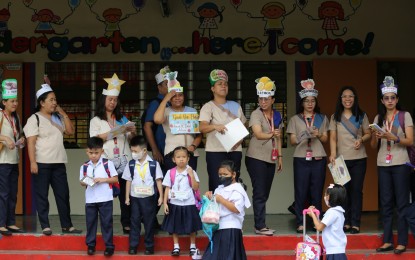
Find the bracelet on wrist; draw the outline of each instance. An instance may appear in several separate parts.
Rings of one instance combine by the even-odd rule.
[[[400,139],[399,136],[397,136],[397,140],[393,142],[396,144],[400,143]]]

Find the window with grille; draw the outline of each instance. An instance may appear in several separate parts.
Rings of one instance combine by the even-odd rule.
[[[57,97],[59,105],[63,107],[71,119],[76,129],[74,136],[64,136],[65,148],[78,148],[85,147],[89,131],[89,121],[95,114],[96,101],[104,89],[107,85],[103,78],[111,78],[115,72],[120,79],[127,81],[121,87],[119,101],[123,114],[132,121],[136,123],[138,133],[142,133],[140,119],[143,112],[150,101],[157,96],[158,90],[154,77],[162,67],[168,65],[174,71],[178,71],[178,79],[183,87],[186,98],[186,105],[193,107],[199,111],[203,104],[211,100],[212,96],[208,79],[209,72],[213,69],[218,68],[225,70],[228,74],[229,80],[229,86],[228,99],[240,102],[245,115],[248,119],[253,110],[257,109],[258,103],[255,85],[255,79],[266,76],[274,80],[277,87],[275,96],[276,100],[274,107],[281,112],[285,126],[287,121],[286,112],[287,85],[286,80],[286,62],[278,62],[248,61],[250,62],[170,62],[166,64],[162,62],[99,62],[95,63],[87,62],[72,62],[46,63],[45,68]],[[244,146],[249,145],[249,138],[245,138]],[[283,148],[287,141],[284,133]]]

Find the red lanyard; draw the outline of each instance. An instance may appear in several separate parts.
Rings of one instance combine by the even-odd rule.
[[[273,110],[271,110],[271,120],[268,120],[267,116],[266,116],[264,111],[262,111],[265,118],[269,126],[271,131],[269,132],[272,133],[274,132],[274,123]],[[275,140],[276,139],[272,138],[272,143],[274,149],[275,147]]]
[[[3,115],[7,120],[10,124],[12,128],[15,141],[16,141],[17,134],[17,130],[14,122],[14,117],[11,118],[11,120],[3,110]]]
[[[385,127],[388,131],[389,132],[393,131],[392,130],[393,125],[395,118],[396,113],[397,115],[398,110],[395,110],[395,111],[390,122],[387,121],[387,117],[385,120],[386,124]],[[391,148],[391,143],[388,139],[387,144],[387,151],[390,152]]]
[[[311,119],[312,120],[307,120],[310,118],[306,118],[304,113],[303,116],[305,123],[307,127],[307,128],[311,128],[313,126],[314,120],[314,115],[315,115],[313,112]],[[311,147],[311,138],[308,138],[307,145],[309,147]]]

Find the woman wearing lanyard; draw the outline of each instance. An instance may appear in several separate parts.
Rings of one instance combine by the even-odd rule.
[[[317,99],[318,92],[314,87],[316,83],[311,79],[301,81],[301,85],[304,89],[299,92],[301,102],[298,113],[290,119],[286,132],[290,135],[290,143],[296,147],[294,154],[294,162],[293,160],[294,172],[295,206],[296,215],[297,233],[303,233],[303,216],[302,212],[309,195],[311,205],[314,205],[318,210],[322,210],[321,202],[326,171],[326,154],[322,144],[328,140],[327,132],[328,128],[328,121],[326,115],[320,114],[320,110]]]
[[[117,126],[123,125],[129,122],[127,118],[121,114],[120,105],[118,97],[120,93],[121,86],[125,81],[119,79],[115,73],[112,78],[105,78],[105,80],[108,84],[108,89],[103,89],[102,95],[98,101],[96,115],[95,117],[91,119],[89,132],[91,137],[96,136],[104,140],[104,151],[103,156],[113,161],[115,167],[119,175],[122,175],[123,171],[129,160],[131,160],[131,153],[128,142],[128,139],[135,135],[136,131],[135,125],[127,127],[127,132],[108,140],[108,135],[111,129]],[[120,188],[120,192],[119,196],[121,213],[121,223],[125,234],[129,233],[130,227],[130,206],[125,205],[125,193],[126,181],[119,177]]]
[[[366,159],[367,157],[365,149],[364,142],[371,139],[371,133],[369,127],[369,122],[366,114],[360,109],[356,90],[350,86],[345,86],[339,91],[335,114],[331,117],[329,129],[330,131],[330,148],[331,154],[329,158],[329,163],[335,163],[336,157],[342,155],[344,159],[351,178],[349,182],[345,184],[348,196],[345,217],[344,231],[355,234],[360,232],[360,223],[363,199],[363,186],[366,170]]]
[[[253,134],[249,144],[245,159],[246,166],[252,182],[253,190],[253,204],[255,227],[255,234],[272,236],[275,230],[269,229],[265,223],[266,209],[266,203],[269,197],[270,192],[276,169],[277,164],[279,173],[282,169],[281,141],[280,128],[282,125],[282,118],[280,113],[272,108],[275,101],[274,95],[275,93],[275,84],[266,76],[256,80],[256,86],[258,97],[259,107],[253,111],[250,117],[249,127],[251,127]]]
[[[17,81],[14,79],[5,79],[2,83],[2,93],[0,107],[2,110],[0,114],[0,141],[1,142],[0,155],[0,234],[7,236],[9,236],[13,233],[22,233],[23,231],[15,225],[15,211],[17,199],[18,187],[18,181],[19,171],[18,167],[19,157],[19,152],[18,148],[22,148],[25,143],[25,139],[22,133],[21,123],[16,110],[18,105],[17,94]]]
[[[173,157],[173,150],[180,145],[186,147],[191,154],[191,156],[188,164],[196,171],[197,169],[197,159],[199,155],[196,149],[199,145],[202,138],[202,134],[175,134],[170,127],[170,115],[174,113],[197,113],[196,109],[184,105],[184,99],[183,88],[180,84],[180,82],[176,80],[177,72],[169,72],[165,74],[168,81],[168,94],[163,99],[154,115],[154,122],[157,124],[162,124],[164,131],[166,135],[164,153],[164,161],[165,169],[168,170],[176,166],[172,159]],[[167,107],[167,102],[170,102],[171,106]]]
[[[406,251],[406,247],[408,240],[408,226],[403,213],[404,209],[409,203],[409,184],[411,168],[404,164],[409,161],[409,159],[406,147],[413,145],[413,122],[409,112],[401,111],[398,102],[397,87],[394,83],[394,78],[387,76],[384,80],[381,86],[382,97],[381,102],[383,105],[380,110],[379,114],[375,117],[374,122],[384,130],[382,131],[374,131],[371,142],[371,146],[378,149],[377,163],[379,183],[380,202],[382,213],[382,219],[384,231],[383,245],[375,250],[378,252],[391,251],[393,247],[392,220],[393,220],[394,205],[396,205],[398,218],[397,223],[397,227],[398,237],[397,246],[394,251],[395,254],[400,254]]]
[[[240,174],[240,169],[242,157],[242,140],[234,146],[230,152],[226,152],[226,151],[215,135],[218,132],[223,134],[227,130],[225,125],[238,117],[244,125],[246,118],[243,113],[242,109],[237,102],[227,100],[228,90],[228,76],[225,71],[216,69],[209,74],[209,79],[211,86],[211,90],[213,94],[213,99],[207,103],[201,108],[199,120],[200,122],[200,132],[206,134],[206,145],[205,149],[206,153],[206,157],[207,169],[209,177],[209,191],[213,191],[218,187],[219,183],[218,169],[222,161],[227,160],[232,160],[235,164],[237,174],[236,178],[238,181]]]
[[[63,233],[81,233],[82,231],[74,228],[71,221],[70,212],[69,189],[66,170],[67,156],[63,143],[63,134],[72,135],[74,132],[74,128],[70,119],[63,109],[57,103],[56,96],[49,84],[49,80],[46,75],[44,78],[45,84],[36,92],[37,102],[36,113],[31,116],[24,127],[24,132],[27,138],[28,153],[30,161],[30,168],[32,175],[34,186],[34,190],[36,197],[35,201],[42,233],[48,236],[52,234],[48,217],[49,211],[49,203],[48,199],[49,185],[53,190]]]

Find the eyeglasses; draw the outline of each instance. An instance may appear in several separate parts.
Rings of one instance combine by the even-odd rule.
[[[341,98],[346,99],[351,99],[355,97],[355,95],[342,95]]]
[[[260,97],[258,98],[259,102],[266,102],[271,100],[271,97]]]
[[[385,101],[389,101],[387,100],[391,101],[395,101],[396,100],[396,96],[383,96],[383,98],[381,98]]]
[[[303,103],[314,104],[317,102],[313,99],[314,100],[304,100]]]

